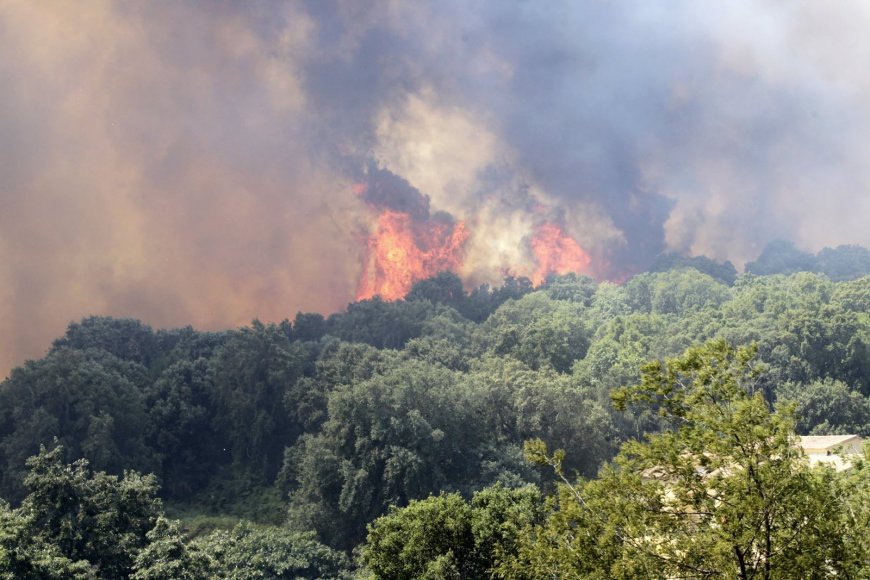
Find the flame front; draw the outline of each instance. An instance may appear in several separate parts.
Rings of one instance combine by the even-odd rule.
[[[461,265],[462,249],[468,235],[463,222],[414,221],[408,213],[385,209],[379,216],[376,232],[368,238],[367,261],[360,279],[356,296],[357,300],[369,299],[377,295],[386,300],[402,299],[411,289],[414,283],[446,270],[457,271]]]
[[[475,236],[471,238],[465,222],[440,211],[432,213],[429,198],[400,176],[374,164],[368,164],[361,180],[351,185],[351,191],[378,217],[367,235],[365,259],[357,286],[356,300],[364,300],[379,296],[386,300],[399,300],[407,295],[415,283],[447,270],[461,276],[466,286],[482,283],[497,282],[498,274],[528,276],[535,285],[541,285],[549,274],[589,273],[592,259],[576,240],[563,229],[562,223],[547,205],[538,203],[526,206],[524,218],[506,223],[489,221],[493,216],[487,210],[467,216],[475,226]]]
[[[532,282],[536,285],[542,284],[548,274],[587,273],[591,262],[591,258],[576,241],[562,230],[558,225],[551,223],[544,223],[536,227],[530,240],[530,245],[537,264],[537,268],[532,277]]]

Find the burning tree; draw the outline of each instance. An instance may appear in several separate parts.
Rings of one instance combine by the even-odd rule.
[[[357,300],[368,299],[378,295],[387,300],[401,299],[409,292],[415,282],[434,276],[442,271],[456,271],[461,264],[463,245],[468,238],[464,223],[445,220],[434,220],[414,221],[409,213],[386,210],[379,217],[376,232],[369,238],[367,246],[367,260],[357,291]]]
[[[432,277],[443,271],[464,274],[466,253],[475,242],[466,222],[443,212],[430,212],[430,199],[401,177],[374,165],[368,165],[364,180],[353,185],[352,190],[377,217],[372,230],[367,236],[365,258],[356,293],[357,301],[379,296],[386,300],[396,300],[405,297],[416,282]],[[513,257],[523,263],[506,263],[499,272],[484,272],[485,277],[502,276],[508,273],[528,276],[535,285],[541,285],[550,274],[589,273],[592,260],[589,255],[565,229],[555,216],[538,216],[531,220],[535,224],[525,236],[515,239],[521,248]],[[550,211],[538,203],[530,212],[536,214]],[[479,225],[481,216],[470,216],[470,223]]]
[[[579,244],[555,223],[545,222],[536,228],[530,242],[531,249],[537,263],[537,267],[532,277],[532,281],[537,285],[543,282],[547,275],[553,274],[582,273],[587,273],[592,260]]]

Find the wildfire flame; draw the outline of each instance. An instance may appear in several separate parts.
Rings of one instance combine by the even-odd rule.
[[[532,277],[532,282],[536,285],[542,284],[548,274],[583,273],[587,272],[591,263],[591,258],[576,241],[562,230],[558,225],[551,223],[544,223],[536,227],[530,241],[531,248],[537,263],[537,268]]]
[[[468,257],[474,266],[469,270],[464,263],[469,233],[465,223],[441,212],[430,214],[430,199],[401,177],[375,165],[368,165],[364,180],[352,185],[352,192],[377,215],[376,224],[367,238],[365,260],[357,287],[356,300],[364,300],[379,296],[386,300],[399,300],[407,295],[415,283],[447,270],[471,278],[490,277],[496,272],[482,272],[476,269],[481,263],[479,254],[487,245],[470,247]],[[501,272],[529,275],[535,285],[541,285],[549,274],[586,273],[590,271],[591,259],[584,249],[556,222],[545,220],[550,208],[541,203],[528,208],[538,223],[520,245],[517,252],[508,254],[520,263],[500,263]],[[500,267],[494,262],[488,262],[495,267]],[[518,233],[511,229],[510,234]]]
[[[450,223],[432,220],[416,221],[407,213],[387,209],[379,215],[376,232],[368,238],[367,261],[359,282],[356,300],[368,299],[378,295],[386,300],[402,299],[411,289],[414,283],[446,270],[457,271],[461,265],[463,245],[469,236],[463,222]]]

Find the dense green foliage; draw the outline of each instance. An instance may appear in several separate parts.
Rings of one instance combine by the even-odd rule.
[[[529,527],[540,523],[545,517],[544,501],[538,489],[534,485],[510,490],[498,484],[474,494],[470,502],[466,502],[459,494],[443,494],[413,501],[403,509],[392,508],[390,513],[377,519],[370,526],[366,544],[362,551],[362,562],[376,578],[400,580],[408,578],[443,578],[447,577],[484,578],[493,573],[500,559],[509,554],[515,553],[522,541],[521,535]]]
[[[22,533],[34,525],[20,511],[32,495],[26,459],[57,440],[63,450],[52,461],[68,463],[85,458],[101,478],[136,481],[187,512],[229,514],[281,526],[228,528],[190,540],[185,529],[155,513],[123,549],[126,560],[114,565],[141,578],[192,577],[221,570],[262,567],[262,576],[346,573],[345,556],[375,530],[394,530],[377,542],[390,551],[390,534],[418,533],[438,562],[411,553],[400,556],[419,574],[466,577],[498,568],[496,553],[520,553],[520,544],[492,538],[544,517],[540,513],[480,512],[479,493],[505,498],[532,485],[550,493],[555,522],[571,493],[554,485],[552,472],[523,459],[523,443],[532,439],[568,451],[561,465],[565,474],[595,477],[625,442],[676,424],[659,403],[613,408],[611,390],[641,383],[646,362],[673,357],[692,347],[718,338],[731,345],[755,344],[751,399],[770,408],[792,408],[799,434],[870,433],[870,279],[860,251],[839,248],[814,258],[843,282],[807,272],[737,275],[729,264],[664,257],[654,269],[619,286],[575,275],[553,276],[536,289],[527,280],[508,278],[502,287],[464,291],[456,275],[445,273],[417,284],[404,301],[363,300],[332,316],[298,313],[291,323],[261,324],[219,333],[202,333],[189,328],[154,331],[138,321],[93,317],[72,325],[42,359],[25,363],[0,384],[0,496],[11,503],[0,508],[0,546],[15,546],[29,570],[108,570],[87,551]],[[473,538],[464,552],[443,548],[440,538],[427,538],[426,516],[450,521],[458,537]],[[778,255],[775,247],[758,259],[770,271],[786,271],[804,258]],[[369,543],[360,561],[391,567]],[[492,517],[497,531],[476,532],[476,517]],[[75,463],[70,473],[87,480],[91,472]],[[127,470],[154,474],[155,480],[123,473]],[[263,556],[256,556],[257,546],[268,546]],[[270,563],[265,554],[284,554]]]
[[[866,577],[870,572],[867,463],[862,458],[843,474],[827,468],[812,469],[797,445],[791,407],[772,410],[756,383],[762,371],[755,363],[755,347],[735,349],[720,339],[689,350],[681,357],[645,364],[639,384],[613,391],[616,409],[638,406],[657,410],[669,428],[640,440],[627,441],[613,461],[606,464],[595,479],[572,482],[564,470],[565,451],[548,454],[546,443],[538,438],[526,443],[526,455],[536,464],[553,467],[561,482],[545,507],[533,488],[508,491],[498,485],[476,493],[469,504],[456,495],[435,496],[392,511],[371,524],[361,560],[376,578],[746,578]],[[475,517],[487,520],[488,525],[475,526]]]
[[[0,553],[0,573],[12,578],[73,577],[89,577],[93,574],[109,578],[123,577],[131,572],[135,555],[146,543],[146,534],[155,524],[161,508],[160,501],[156,496],[157,486],[153,476],[142,477],[137,472],[127,472],[120,478],[102,472],[92,473],[86,460],[80,460],[71,465],[64,464],[61,459],[63,450],[60,446],[49,451],[43,446],[38,455],[27,460],[29,471],[24,482],[29,492],[17,510],[4,509],[4,518],[12,524],[3,530],[5,545]]]
[[[63,448],[59,446],[51,450],[42,447],[38,455],[28,459],[29,472],[24,481],[29,492],[18,509],[0,503],[0,579],[134,578],[141,580],[165,580],[225,578],[240,579],[279,578],[348,578],[349,563],[344,555],[317,542],[312,533],[295,532],[282,528],[241,523],[229,531],[220,530],[193,540],[185,538],[176,522],[164,518],[154,478],[129,471],[121,478],[101,472],[92,472],[84,459],[70,465],[62,463]]]

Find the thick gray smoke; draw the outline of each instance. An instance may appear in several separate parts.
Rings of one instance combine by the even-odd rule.
[[[470,235],[463,277],[471,283],[496,279],[530,258],[524,241],[542,216],[554,217],[591,254],[598,274],[616,275],[642,268],[663,249],[744,263],[773,238],[788,238],[807,251],[844,243],[870,244],[870,165],[864,160],[866,135],[870,134],[869,5],[861,0],[811,3],[663,0],[597,2],[445,1],[195,3],[164,0],[144,3],[6,0],[0,3],[0,367],[0,375],[26,357],[39,356],[69,321],[90,314],[140,317],[157,326],[229,327],[257,317],[274,321],[304,310],[333,311],[353,297],[373,216],[351,184],[371,163],[400,177],[429,199],[432,212],[445,211],[468,224]]]

